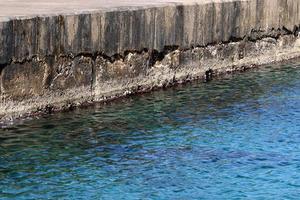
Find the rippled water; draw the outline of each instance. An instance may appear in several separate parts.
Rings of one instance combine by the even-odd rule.
[[[0,199],[181,199],[299,199],[300,191],[300,69],[295,62],[287,65],[267,67],[260,70],[252,71],[203,84],[195,83],[127,98],[96,107],[29,120],[0,130]]]

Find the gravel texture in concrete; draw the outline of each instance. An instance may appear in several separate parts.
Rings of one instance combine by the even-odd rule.
[[[215,75],[234,71],[272,62],[298,57],[300,53],[299,45],[300,5],[300,0],[159,0],[143,1],[67,0],[63,1],[55,0],[51,1],[39,0],[0,1],[0,119],[31,113],[65,109],[87,103],[96,102],[122,96],[130,93],[148,91],[155,88],[199,78],[209,79]]]

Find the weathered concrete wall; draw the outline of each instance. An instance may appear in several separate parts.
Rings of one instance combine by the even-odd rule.
[[[287,59],[300,56],[300,43],[298,37],[300,22],[300,0],[213,0],[184,3],[171,3],[161,6],[134,7],[113,9],[103,9],[89,13],[30,17],[19,19],[8,19],[0,21],[0,118],[32,112],[61,109],[89,102],[99,101],[133,92],[149,90],[154,87],[158,87],[201,77],[210,78],[211,74],[217,74],[242,69],[246,67]]]

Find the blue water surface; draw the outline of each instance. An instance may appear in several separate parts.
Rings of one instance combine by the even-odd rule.
[[[296,199],[300,199],[300,72],[299,61],[286,64],[267,66],[261,69],[225,77],[206,83],[196,82],[176,87],[121,99],[107,104],[23,121],[0,129],[0,199],[160,199],[179,199]]]

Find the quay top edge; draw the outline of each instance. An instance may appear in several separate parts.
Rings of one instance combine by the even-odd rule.
[[[52,0],[51,2],[47,0],[0,0],[0,22],[5,22],[13,20],[22,20],[31,19],[37,17],[41,17],[43,18],[61,15],[71,15],[90,14],[102,12],[127,11],[125,10],[140,10],[158,7],[174,6],[181,5],[206,4],[209,3],[218,3],[238,1],[252,1],[250,0],[153,0],[149,1],[143,0],[113,0],[109,1],[105,0],[67,0],[63,1],[59,0]]]

